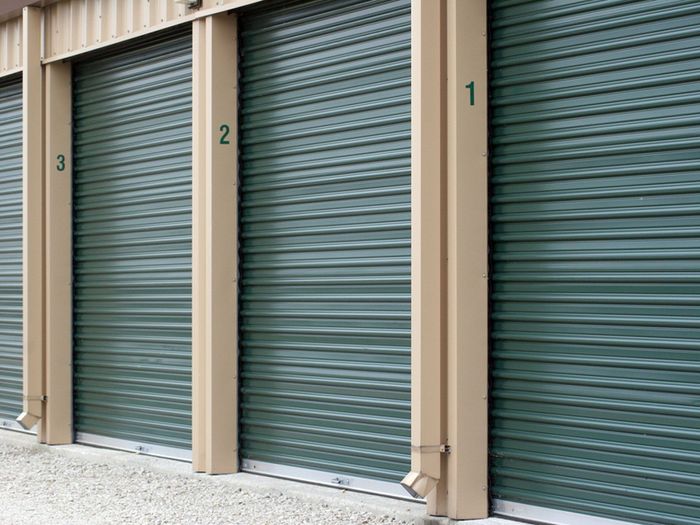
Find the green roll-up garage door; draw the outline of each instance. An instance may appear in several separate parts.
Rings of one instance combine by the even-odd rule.
[[[493,296],[491,488],[497,512],[552,523],[630,523],[689,525],[700,523],[700,3],[693,1],[663,0],[571,2],[567,0],[520,2],[492,0],[491,4]],[[579,519],[559,511],[586,514],[611,520]]]
[[[410,0],[325,0],[277,3],[241,17],[241,320],[241,452],[245,469],[376,491],[399,493],[398,482],[409,469],[410,437]]]
[[[143,42],[77,64],[74,70],[74,301],[75,425],[79,441],[136,449],[150,453],[188,457],[191,440],[191,80],[191,35],[181,33]]]
[[[22,301],[22,87],[21,79],[0,83],[0,426],[16,427],[15,418],[22,412],[22,344],[23,340]]]

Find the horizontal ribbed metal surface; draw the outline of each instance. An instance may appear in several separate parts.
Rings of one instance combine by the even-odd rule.
[[[191,440],[191,78],[191,34],[180,34],[149,41],[77,64],[74,71],[74,303],[75,427],[77,432],[172,447],[189,448]]]
[[[241,111],[241,362],[241,449],[243,458],[397,483],[409,469],[410,425],[410,4],[408,0],[333,1],[289,2],[242,16]]]
[[[0,420],[13,420],[22,412],[22,344],[23,340],[22,303],[22,87],[21,78],[8,82],[0,83]]]
[[[491,4],[492,136],[493,157],[492,190],[493,296],[491,490],[494,498],[638,523],[678,525],[700,524],[700,147],[700,4],[694,1],[660,0],[529,1],[493,0]]]

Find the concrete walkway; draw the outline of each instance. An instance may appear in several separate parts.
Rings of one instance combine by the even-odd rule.
[[[0,429],[0,522],[4,525],[111,525],[119,524],[176,525],[216,525],[221,524],[250,525],[294,525],[311,524],[334,525],[402,525],[446,523],[425,517],[423,504],[363,494],[243,473],[221,476],[193,474],[188,463],[78,445],[48,447],[37,444],[34,436]],[[508,525],[504,520],[491,519],[466,522],[470,525]]]

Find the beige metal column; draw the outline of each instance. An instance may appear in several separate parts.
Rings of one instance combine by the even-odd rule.
[[[195,471],[211,473],[229,473],[238,471],[237,432],[238,428],[237,331],[237,34],[237,23],[234,15],[218,14],[194,21],[193,31],[193,134],[193,439],[193,467]]]
[[[447,0],[447,114],[448,118],[447,171],[448,314],[447,391],[448,442],[452,449],[447,458],[447,514],[452,519],[486,518],[488,512],[487,470],[488,466],[488,176],[487,17],[486,0]]]
[[[43,387],[44,314],[44,273],[43,263],[44,231],[43,142],[42,115],[43,109],[41,51],[41,8],[25,7],[23,11],[23,392],[24,396],[23,413],[16,419],[26,429],[32,428],[42,417],[44,392]]]
[[[67,444],[73,442],[72,413],[72,182],[71,63],[54,62],[45,66],[45,131],[46,153],[45,175],[46,200],[46,319],[45,393],[47,397],[41,437],[42,442],[50,444]]]
[[[446,101],[445,18],[445,0],[412,0],[412,77],[411,82],[412,120],[412,198],[411,202],[412,218],[412,344],[412,471],[402,483],[417,495],[428,496],[428,513],[433,514],[444,514],[444,480],[441,480],[442,458],[441,446],[446,443],[443,378],[445,343],[445,275],[445,232],[446,138],[445,105]]]

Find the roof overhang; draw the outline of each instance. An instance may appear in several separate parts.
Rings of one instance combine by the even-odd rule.
[[[0,0],[0,22],[2,22],[21,16],[22,9],[27,6],[45,6],[49,4],[54,3],[59,0]]]

